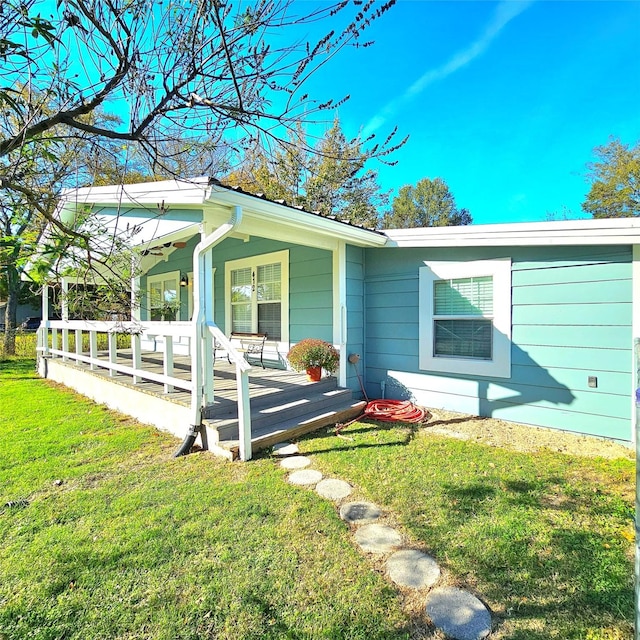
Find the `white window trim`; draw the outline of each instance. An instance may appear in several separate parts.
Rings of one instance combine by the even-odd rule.
[[[459,374],[503,378],[511,378],[511,258],[462,262],[425,262],[419,271],[419,366],[421,370]],[[491,360],[482,360],[437,356],[433,356],[433,281],[482,276],[493,276],[493,352]]]
[[[146,287],[147,291],[147,316],[150,320],[152,311],[151,304],[151,287],[152,283],[162,283],[167,280],[174,279],[176,280],[176,284],[178,300],[180,300],[180,271],[173,271],[147,277]],[[180,311],[177,314],[178,320],[180,317]]]
[[[233,270],[251,267],[256,268],[260,265],[275,263],[280,263],[281,267],[281,337],[278,343],[286,346],[289,342],[289,250],[282,251],[258,255],[231,261],[225,262],[225,325],[228,335],[231,331],[232,321],[231,296],[231,273]]]

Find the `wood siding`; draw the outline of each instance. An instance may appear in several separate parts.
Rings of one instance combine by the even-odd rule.
[[[581,247],[577,246],[500,249],[370,249],[366,251],[365,291],[367,308],[365,325],[367,391],[371,397],[380,397],[384,385],[386,397],[414,397],[423,404],[524,423],[604,436],[627,441],[631,439],[632,292],[631,247]],[[501,257],[512,257],[512,366],[510,379],[474,378],[421,371],[418,364],[418,269],[428,260],[466,261]],[[589,376],[597,377],[597,388],[588,387]]]
[[[364,249],[347,245],[346,261],[347,279],[347,352],[344,357],[354,354],[360,355],[360,361],[355,365],[347,363],[347,385],[353,392],[355,397],[361,397],[362,394],[357,376],[357,372],[363,375],[365,363],[364,324],[365,315],[364,306]]]
[[[267,239],[253,237],[247,242],[233,238],[227,238],[213,249],[213,265],[215,269],[214,284],[214,318],[217,325],[226,333],[225,320],[225,262],[288,249],[290,262],[289,269],[290,278],[289,293],[290,315],[289,320],[291,343],[296,342],[306,337],[315,337],[329,341],[333,339],[332,255],[329,251],[284,243]],[[167,262],[161,262],[150,271],[148,275],[156,275],[167,272],[178,271],[189,274],[193,269],[192,262],[193,250],[200,238],[193,238],[185,248],[174,251]],[[180,292],[182,305],[180,319],[187,320],[187,289],[182,287]],[[146,288],[146,278],[142,278],[141,287]]]

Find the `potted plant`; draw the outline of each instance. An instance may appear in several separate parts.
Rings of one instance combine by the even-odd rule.
[[[287,354],[287,358],[292,368],[297,371],[306,371],[309,381],[320,381],[322,374],[322,369],[326,370],[330,375],[335,372],[338,367],[339,361],[339,355],[337,350],[329,343],[319,339],[310,338],[306,338],[294,345]]]

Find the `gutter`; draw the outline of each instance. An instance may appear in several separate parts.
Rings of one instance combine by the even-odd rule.
[[[235,206],[231,217],[226,223],[218,227],[215,231],[201,239],[194,249],[193,260],[193,290],[197,294],[194,301],[194,310],[192,322],[192,332],[195,347],[192,351],[192,379],[193,387],[191,395],[191,424],[183,442],[174,457],[188,453],[197,435],[202,429],[202,415],[204,392],[207,377],[204,372],[203,364],[207,361],[203,350],[206,343],[203,339],[208,330],[208,326],[214,324],[212,299],[213,293],[210,286],[208,293],[205,289],[207,254],[213,247],[231,233],[240,223],[242,219],[242,210],[241,206]]]

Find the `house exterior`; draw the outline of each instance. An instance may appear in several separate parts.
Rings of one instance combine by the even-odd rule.
[[[189,355],[206,378],[213,342],[228,339],[232,332],[268,333],[265,360],[273,367],[285,367],[289,346],[308,336],[332,342],[342,354],[337,383],[361,394],[361,380],[369,398],[410,398],[422,405],[631,442],[634,438],[636,370],[633,338],[640,336],[639,264],[640,222],[634,219],[596,220],[379,231],[368,230],[297,209],[203,179],[75,190],[64,195],[59,215],[66,217],[87,206],[114,231],[135,227],[134,241],[142,270],[131,286],[142,293],[143,303],[134,311],[134,322],[172,327],[173,339],[143,335],[147,347]],[[202,400],[194,383],[192,426]],[[349,354],[359,354],[358,363],[349,363]],[[43,322],[43,331],[53,330],[53,323]],[[171,309],[162,306],[166,300],[175,301]],[[204,397],[212,381],[204,380]],[[48,351],[43,337],[40,351]],[[181,337],[176,327],[186,328]]]

